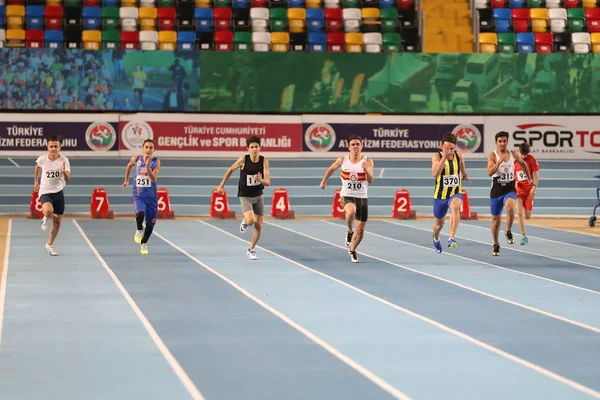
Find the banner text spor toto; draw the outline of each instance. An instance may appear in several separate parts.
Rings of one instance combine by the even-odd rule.
[[[139,151],[145,139],[153,139],[156,144],[157,151],[181,152],[242,152],[247,151],[246,139],[253,135],[261,138],[261,149],[266,152],[302,152],[301,135],[301,117],[239,116],[215,115],[167,115],[137,114],[132,116],[123,116],[120,123],[121,133],[121,150]]]
[[[516,150],[523,143],[529,143],[531,147],[531,153],[537,158],[576,159],[591,159],[600,160],[600,127],[597,122],[598,118],[584,117],[531,116],[527,117],[517,116],[504,116],[500,117],[486,117],[486,151],[490,152],[496,149],[494,137],[499,131],[505,131],[509,133],[509,148]]]

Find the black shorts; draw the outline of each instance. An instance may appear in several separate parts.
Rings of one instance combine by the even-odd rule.
[[[344,208],[346,204],[351,203],[355,205],[356,209],[355,219],[362,222],[366,222],[368,219],[368,199],[366,198],[346,197],[342,197],[342,204]]]
[[[43,194],[40,197],[40,204],[45,204],[43,203],[50,202],[53,206],[53,210],[54,208],[53,214],[58,215],[63,215],[65,208],[65,203],[64,194],[62,190],[60,192]]]

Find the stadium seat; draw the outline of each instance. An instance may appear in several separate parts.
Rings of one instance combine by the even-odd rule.
[[[493,10],[493,14],[496,32],[508,32],[512,31],[512,13],[510,9],[504,8],[497,8]]]
[[[343,10],[339,8],[326,8],[325,11],[325,16],[326,32],[339,32],[342,30]]]
[[[125,50],[133,50],[138,49],[139,43],[139,32],[135,31],[121,31],[120,36],[120,40],[121,48]],[[150,32],[149,30],[145,32]]]
[[[266,32],[267,30],[269,18],[269,10],[266,8],[250,8],[251,27],[253,32]]]
[[[252,46],[252,33],[248,32],[234,32],[234,47],[236,51],[250,51]]]
[[[587,23],[588,32],[600,32],[600,8],[586,8],[585,11],[585,16]]]
[[[132,7],[120,7],[120,19],[121,31],[128,32],[132,32],[137,30],[139,14],[138,8]]]
[[[525,32],[530,32],[530,14],[529,9],[511,9],[512,19],[512,23],[514,33]]]
[[[306,20],[307,28],[309,32],[322,32],[324,29],[325,12],[324,9],[306,9]]]
[[[26,46],[28,48],[43,48],[44,46],[44,31],[42,30],[26,30],[25,34]]]
[[[233,18],[232,25],[232,29],[235,31],[248,31],[250,26],[250,8],[234,8],[232,11]]]
[[[364,33],[363,37],[364,43],[365,52],[370,53],[379,53],[382,51],[382,47],[383,43],[382,34],[378,32],[370,32],[368,33]]]
[[[214,36],[215,48],[216,51],[231,51],[233,47],[234,37],[233,32],[227,31],[217,31]]]
[[[400,51],[401,41],[401,37],[400,33],[396,32],[392,33],[384,33],[383,36],[383,43],[384,51],[389,52],[396,52]]]
[[[567,52],[571,52],[572,43],[571,40],[571,33],[553,33],[554,39],[554,52],[560,52],[562,53]]]
[[[308,47],[310,52],[325,52],[327,49],[327,34],[320,32],[310,32],[308,35]]]
[[[531,23],[532,27],[532,31],[536,33],[543,33],[548,31],[548,26],[549,12],[547,8],[531,8],[530,11]]]
[[[102,29],[105,30],[119,29],[119,21],[120,19],[119,8],[115,7],[103,7],[101,11],[102,25]]]
[[[307,34],[305,33],[290,33],[290,40],[289,51],[297,52],[301,52],[306,51],[308,47],[307,44]]]
[[[213,50],[214,46],[214,33],[212,32],[198,32],[196,36],[196,46],[195,44],[196,49],[203,51]]]
[[[344,33],[340,32],[331,32],[327,34],[327,43],[329,52],[344,52],[345,40]]]
[[[140,30],[157,30],[157,9],[152,7],[140,7],[139,12]]]
[[[232,8],[216,8],[213,10],[214,26],[215,31],[225,30],[229,30],[231,26],[232,14]]]
[[[572,33],[571,37],[573,48],[573,52],[578,53],[589,53],[591,45],[591,38],[589,32],[575,32],[577,33]]]
[[[0,29],[0,48],[4,48],[5,47],[6,35],[5,29]]]
[[[269,16],[271,32],[279,32],[286,31],[288,23],[287,18],[287,10],[283,8],[269,8]]]
[[[156,50],[158,47],[158,31],[140,31],[139,34],[139,45],[140,49],[145,50]]]
[[[252,42],[253,50],[257,52],[266,52],[270,51],[271,41],[271,32],[252,32]]]
[[[591,40],[592,48],[594,53],[600,53],[600,32],[593,32],[595,33],[591,33]]]
[[[119,31],[112,29],[107,30],[102,30],[102,49],[116,49],[120,48],[120,36]]]
[[[194,50],[196,39],[196,33],[192,31],[181,31],[177,33],[177,38],[178,50],[187,51]]]
[[[362,19],[361,10],[357,8],[345,8],[343,10],[344,28],[345,32],[359,32],[361,27],[361,21]]]
[[[529,32],[520,32],[516,34],[516,39],[517,49],[519,53],[531,53],[535,51],[534,45],[535,41],[534,34]]]
[[[379,32],[381,23],[381,16],[379,8],[368,7],[370,8],[361,8],[362,25],[362,29],[364,33],[373,32]]]
[[[63,48],[64,34],[62,30],[46,30],[44,33],[44,37],[45,47],[50,48]]]
[[[552,8],[554,9],[549,9],[549,13],[550,29],[553,33],[560,33],[565,31],[567,24],[567,13],[566,9],[562,8]]]
[[[500,53],[515,53],[516,41],[515,34],[511,32],[509,33],[498,33],[498,48]]]
[[[545,32],[547,33],[535,33],[535,40],[536,52],[541,53],[552,53],[554,46],[554,39],[551,33]]]
[[[38,30],[43,29],[44,25],[44,6],[40,5],[28,5],[26,8],[26,26],[28,30]]]
[[[177,47],[177,32],[173,31],[158,31],[158,36],[159,50],[175,50]]]
[[[6,8],[6,27],[10,30],[14,29],[19,30],[24,27],[25,7],[21,5],[8,5]],[[15,47],[24,47],[24,31],[23,33],[23,46],[12,46]],[[8,38],[8,31],[7,34],[7,47],[10,40]],[[14,39],[12,42],[17,43],[19,39]],[[13,34],[18,36],[15,30]]]
[[[578,8],[571,8],[567,9],[567,13],[569,26],[569,32],[583,32],[585,29],[585,13],[584,9]]]
[[[273,52],[287,52],[289,48],[289,40],[290,40],[288,32],[272,32],[271,35],[271,48]]]
[[[194,13],[194,17],[196,21],[196,25],[197,31],[202,32],[209,32],[213,30],[213,8],[195,8]]]
[[[16,48],[25,47],[25,30],[21,29],[8,29],[6,32],[6,39],[5,46],[9,48]]]
[[[398,10],[393,8],[386,8],[381,10],[381,26],[382,32],[396,32],[398,27]]]
[[[171,7],[160,7],[157,12],[158,16],[159,30],[173,30],[175,26],[175,22],[176,12],[175,8]]]
[[[306,23],[306,18],[307,10],[303,8],[289,8],[288,11],[288,17],[290,32],[297,33],[304,32]]]
[[[487,32],[481,33],[479,35],[480,52],[485,53],[494,53],[497,51],[498,43],[498,38],[496,33]]]
[[[83,48],[87,50],[99,50],[101,46],[102,38],[101,31],[97,30],[84,30],[82,33]]]
[[[100,29],[101,11],[100,7],[83,7],[82,11],[83,27],[84,30],[96,30]]]

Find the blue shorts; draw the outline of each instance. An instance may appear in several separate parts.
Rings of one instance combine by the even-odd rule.
[[[55,193],[49,193],[40,195],[40,204],[42,205],[47,202],[51,203],[53,207],[53,215],[63,215],[65,208],[65,203],[64,194],[62,190]]]
[[[451,203],[453,199],[458,198],[462,201],[463,197],[462,193],[457,193],[449,198],[441,200],[439,199],[434,199],[433,213],[435,218],[440,219],[444,218],[446,215]]]
[[[513,191],[505,194],[499,197],[490,199],[490,207],[491,213],[493,216],[497,216],[502,214],[505,202],[509,199],[513,199],[516,200],[516,192]]]
[[[157,213],[158,207],[158,202],[156,197],[141,197],[133,196],[134,205],[135,213],[144,212],[145,216],[146,225],[154,226],[156,222]]]

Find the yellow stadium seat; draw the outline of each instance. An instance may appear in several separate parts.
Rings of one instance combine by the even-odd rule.
[[[6,23],[8,29],[20,29],[24,26],[25,7],[21,5],[8,5],[6,8],[6,19],[7,19]]]
[[[531,8],[530,11],[530,15],[532,22],[532,28],[533,32],[540,33],[548,32],[548,25],[549,13],[547,8]]]
[[[304,32],[305,28],[306,13],[306,9],[300,8],[288,8],[288,16],[289,26],[290,32],[297,33]]]
[[[137,7],[137,0],[121,0],[121,7]]]
[[[600,32],[593,32],[595,33],[591,33],[591,41],[594,54],[595,53],[600,53]]]
[[[152,7],[143,7],[139,9],[140,30],[155,30],[157,21],[157,9]]]
[[[363,24],[379,24],[380,16],[380,9],[378,8],[372,8],[368,7],[370,8],[363,8],[362,10],[362,14]]]
[[[321,0],[306,0],[306,8],[321,8]]]
[[[479,33],[480,51],[483,53],[494,53],[497,51],[498,43],[497,33]]]
[[[159,49],[162,50],[175,50],[177,43],[177,32],[173,31],[158,31]]]
[[[11,48],[21,47],[25,47],[25,30],[21,29],[8,29],[6,32],[6,41],[5,46]]]
[[[96,50],[100,49],[100,45],[102,38],[101,31],[97,30],[86,30],[82,32],[83,48],[87,50]]]
[[[211,0],[195,0],[195,7],[198,8],[210,8],[212,7],[211,2]]]
[[[350,32],[345,34],[346,52],[356,53],[363,51],[363,34],[359,32]]]
[[[583,3],[583,8],[597,8],[597,1],[595,0],[583,0],[582,5]]]
[[[46,0],[46,6],[62,6],[62,0]]]
[[[272,32],[271,35],[272,52],[288,52],[290,37],[288,32]]]

